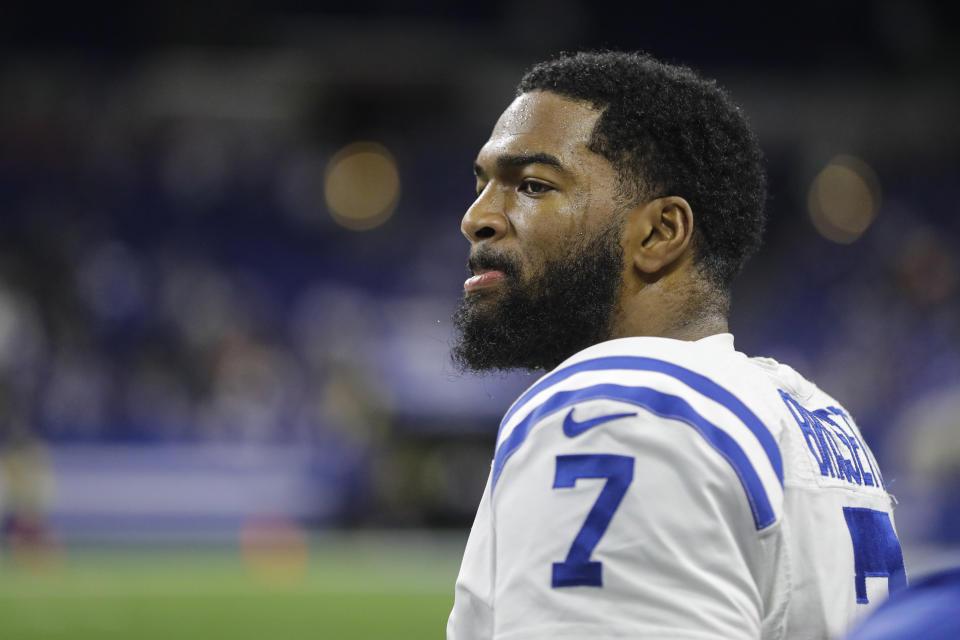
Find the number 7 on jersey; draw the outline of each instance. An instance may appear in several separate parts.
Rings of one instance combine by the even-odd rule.
[[[604,477],[607,481],[574,540],[565,561],[553,563],[552,587],[587,586],[602,587],[602,563],[590,560],[590,556],[607,529],[627,490],[633,479],[634,471],[634,457],[606,454],[557,455],[553,489],[573,488],[579,478],[598,479]]]

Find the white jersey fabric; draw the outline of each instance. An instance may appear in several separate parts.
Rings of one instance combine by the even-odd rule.
[[[573,356],[529,388],[508,411],[501,424],[492,468],[466,547],[447,630],[447,640],[579,638],[763,639],[819,640],[836,636],[906,580],[900,548],[893,525],[892,506],[875,460],[851,417],[837,402],[786,365],[734,351],[732,334],[720,334],[694,342],[660,338],[625,338],[595,345]]]

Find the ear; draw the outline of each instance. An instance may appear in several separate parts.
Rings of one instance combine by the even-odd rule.
[[[690,205],[684,198],[677,196],[666,196],[648,202],[627,213],[627,225],[625,231],[627,257],[638,270],[647,274],[654,274],[669,266],[682,256],[690,244],[693,231],[693,214]]]

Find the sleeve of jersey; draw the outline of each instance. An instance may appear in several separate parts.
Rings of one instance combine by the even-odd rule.
[[[527,430],[525,438],[502,441],[513,450],[495,459],[492,499],[496,553],[494,600],[494,637],[499,640],[632,637],[686,639],[759,638],[765,626],[765,593],[770,565],[776,563],[770,541],[782,509],[782,488],[771,473],[769,461],[734,415],[712,400],[647,388],[628,397],[560,392],[539,401],[546,411],[528,410],[526,425],[519,413],[514,426]]]

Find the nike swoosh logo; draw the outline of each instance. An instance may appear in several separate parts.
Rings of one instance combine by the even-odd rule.
[[[639,414],[635,412],[631,413],[609,414],[581,421],[578,421],[573,418],[574,409],[571,409],[564,419],[563,426],[563,431],[565,435],[572,438],[598,425],[614,420],[627,417],[633,417]]]

